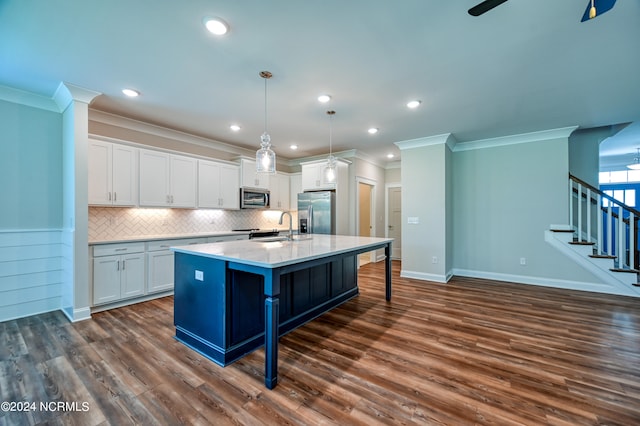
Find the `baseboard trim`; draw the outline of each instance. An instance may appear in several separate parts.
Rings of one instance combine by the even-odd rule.
[[[91,311],[89,307],[77,309],[65,308],[61,309],[64,315],[72,322],[77,322],[89,319],[91,319]]]
[[[472,278],[488,279],[498,281],[511,282],[521,284],[532,285],[556,288],[583,291],[611,294],[626,296],[633,296],[627,292],[624,292],[613,286],[602,283],[591,283],[576,281],[553,279],[548,278],[497,273],[482,271],[459,269],[454,269],[452,273],[456,276],[460,276]]]
[[[401,270],[400,277],[404,278],[415,279],[425,281],[431,281],[441,283],[446,283],[450,280],[453,275],[451,272],[445,275],[435,274],[426,273],[413,271]]]

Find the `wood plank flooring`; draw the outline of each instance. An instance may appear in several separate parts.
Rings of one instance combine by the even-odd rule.
[[[264,352],[260,349],[223,369],[173,339],[173,299],[169,297],[96,314],[92,320],[71,324],[59,311],[0,323],[0,401],[37,403],[37,410],[26,412],[0,411],[0,425],[55,424],[94,425],[156,424],[239,425],[316,425],[431,424],[464,425],[579,425],[583,424],[640,425],[640,299],[454,277],[447,285],[399,278],[399,262],[393,264],[394,293],[391,303],[384,301],[384,266],[382,262],[363,266],[359,273],[361,295],[280,339],[279,384],[272,392],[263,387]],[[40,409],[39,403],[49,403],[49,409]]]

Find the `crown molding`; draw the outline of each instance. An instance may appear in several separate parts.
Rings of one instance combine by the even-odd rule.
[[[56,103],[51,97],[40,95],[6,86],[0,85],[0,100],[49,111],[59,113],[60,109]]]
[[[453,151],[454,151],[458,143],[454,136],[450,132],[445,134],[437,135],[409,140],[396,142],[394,143],[401,151],[405,150],[431,146],[445,144]]]
[[[555,139],[561,139],[568,138],[572,132],[576,130],[579,126],[571,126],[569,127],[559,128],[527,133],[506,136],[479,140],[457,144],[455,148],[454,152],[458,152],[489,148],[526,143]]]
[[[97,92],[74,85],[69,83],[61,82],[53,95],[53,99],[58,107],[60,112],[64,111],[74,101],[90,104],[93,99],[102,93]]]
[[[137,120],[107,112],[90,108],[89,113],[89,120],[100,123],[138,132],[191,144],[219,150],[237,156],[249,156],[254,153],[250,150],[216,140],[194,135],[184,132]]]

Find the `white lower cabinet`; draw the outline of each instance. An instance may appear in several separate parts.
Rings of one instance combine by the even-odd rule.
[[[94,246],[93,251],[93,304],[98,305],[143,295],[145,290],[145,272],[144,243],[127,243],[123,244],[113,244]]]
[[[207,243],[207,238],[195,238],[193,239],[167,240],[147,242],[147,293],[154,293],[164,291],[173,290],[174,286],[174,253],[169,247]]]

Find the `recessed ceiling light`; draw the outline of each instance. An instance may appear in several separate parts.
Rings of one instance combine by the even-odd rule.
[[[326,103],[330,101],[331,100],[331,96],[324,94],[317,97],[318,101],[322,103]]]
[[[215,35],[225,35],[228,31],[228,26],[222,19],[218,18],[205,18],[204,22],[205,26],[209,32]]]
[[[379,130],[378,128],[369,128],[368,131],[368,133],[374,135],[372,134],[376,134]]]
[[[391,154],[387,154],[387,158],[390,159],[394,158],[394,154],[390,153]]]
[[[421,101],[419,100],[413,100],[407,103],[407,107],[413,109],[418,107],[421,103]]]
[[[129,97],[136,97],[140,95],[140,92],[137,91],[133,89],[126,88],[122,90],[122,93]]]
[[[232,124],[231,126],[230,124],[230,129],[235,132],[239,131],[241,128],[240,126],[236,124]]]
[[[292,144],[291,146],[290,144],[290,149],[292,150],[296,150],[298,149],[298,145],[294,144]]]

